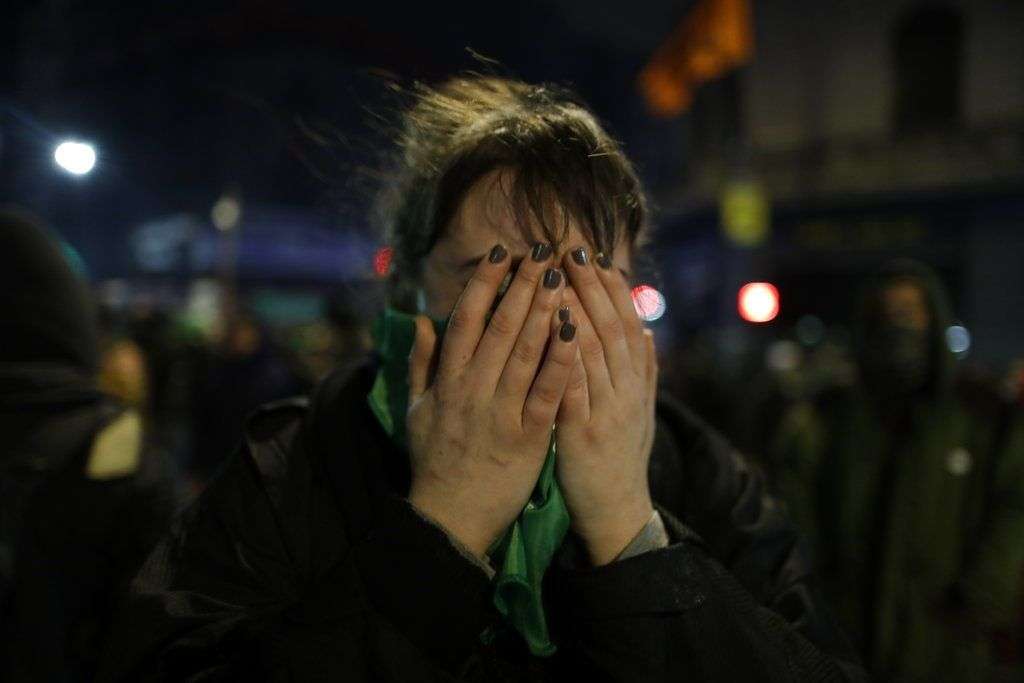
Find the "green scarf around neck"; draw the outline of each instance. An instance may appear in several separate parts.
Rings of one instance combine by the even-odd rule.
[[[550,638],[541,595],[541,586],[544,574],[568,531],[570,518],[555,476],[555,439],[552,433],[547,456],[530,499],[518,517],[501,538],[492,545],[488,553],[497,567],[494,583],[494,605],[507,621],[523,638],[532,653],[537,656],[551,656],[556,649]],[[403,450],[407,448],[405,419],[408,399],[408,362],[415,336],[415,316],[388,307],[374,322],[373,337],[381,362],[373,387],[367,397],[370,407],[385,431]],[[443,336],[447,321],[434,319],[434,324],[439,340]]]

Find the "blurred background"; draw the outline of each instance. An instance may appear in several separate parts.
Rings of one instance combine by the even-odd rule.
[[[53,228],[67,261],[88,283],[101,311],[101,389],[143,416],[147,444],[194,496],[238,443],[245,416],[262,403],[307,392],[325,375],[369,352],[371,323],[382,305],[391,251],[373,225],[373,203],[404,87],[472,70],[569,85],[591,106],[636,163],[654,208],[649,266],[638,270],[633,301],[657,337],[662,384],[766,467],[770,479],[819,553],[830,598],[872,670],[883,675],[946,668],[951,680],[990,680],[979,661],[995,661],[1008,681],[1024,672],[1024,548],[1024,39],[1024,3],[1007,0],[761,0],[526,0],[514,3],[272,2],[268,0],[136,1],[7,0],[0,23],[0,203],[26,207]],[[873,328],[858,327],[865,283],[893,258],[919,262],[875,289]],[[883,638],[897,622],[910,634],[901,640]],[[960,671],[935,655],[956,649]],[[917,604],[892,607],[923,584]],[[53,593],[44,576],[39,596]]]
[[[388,252],[368,217],[394,96],[386,84],[438,79],[495,59],[499,73],[569,84],[597,111],[636,162],[655,206],[654,268],[636,298],[659,338],[663,381],[714,424],[754,451],[783,404],[850,379],[850,325],[860,284],[878,265],[901,255],[933,266],[950,293],[955,321],[945,336],[963,369],[1017,397],[1024,374],[1024,40],[1024,4],[996,0],[920,1],[744,2],[531,0],[497,7],[486,3],[122,2],[7,2],[0,31],[0,202],[26,205],[55,227],[76,267],[87,276],[103,308],[110,386],[149,410],[168,448],[200,479],[234,439],[243,415],[264,400],[304,391],[331,369],[369,348],[368,325],[381,302]]]

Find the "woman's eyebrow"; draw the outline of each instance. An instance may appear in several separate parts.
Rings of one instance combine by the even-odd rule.
[[[465,270],[474,267],[482,261],[486,254],[482,254],[467,260],[458,266],[458,270]],[[628,279],[632,276],[630,273],[621,267],[618,269],[623,276]],[[525,257],[520,257],[512,259],[515,261],[520,260]]]

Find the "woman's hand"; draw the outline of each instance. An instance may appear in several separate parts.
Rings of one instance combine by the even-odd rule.
[[[627,281],[608,258],[600,255],[595,266],[583,246],[571,250],[563,260],[576,298],[566,296],[579,335],[579,353],[557,417],[557,473],[572,520],[573,530],[583,538],[594,565],[611,562],[650,520],[653,511],[648,484],[648,466],[653,438],[657,367],[652,333],[644,328],[636,312]]]
[[[516,518],[528,500],[546,456],[554,420],[577,354],[574,327],[561,324],[556,313],[564,291],[564,274],[550,267],[551,247],[539,244],[522,264],[489,322],[484,321],[511,262],[505,249],[497,244],[486,259],[482,260],[453,310],[441,347],[435,374],[430,382],[430,368],[437,342],[431,322],[424,316],[416,318],[416,338],[410,361],[410,390],[407,422],[412,478],[409,502],[440,524],[478,556],[484,556],[488,548]]]

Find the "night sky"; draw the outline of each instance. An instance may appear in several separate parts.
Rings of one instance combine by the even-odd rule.
[[[467,69],[496,71],[530,80],[556,81],[574,87],[624,143],[652,188],[669,183],[680,164],[679,122],[654,120],[645,110],[634,82],[639,68],[687,10],[690,2],[593,3],[582,0],[532,1],[499,5],[482,3],[371,3],[343,5],[323,2],[15,3],[3,28],[0,64],[0,100],[2,104],[0,200],[26,203],[49,219],[83,254],[95,274],[132,274],[124,249],[116,249],[139,224],[182,212],[206,217],[213,202],[228,187],[240,187],[248,206],[297,206],[342,230],[367,232],[366,209],[397,102],[385,86],[388,81],[437,80]],[[67,135],[93,141],[101,154],[96,171],[84,178],[71,178],[56,171],[50,154],[55,141]]]

